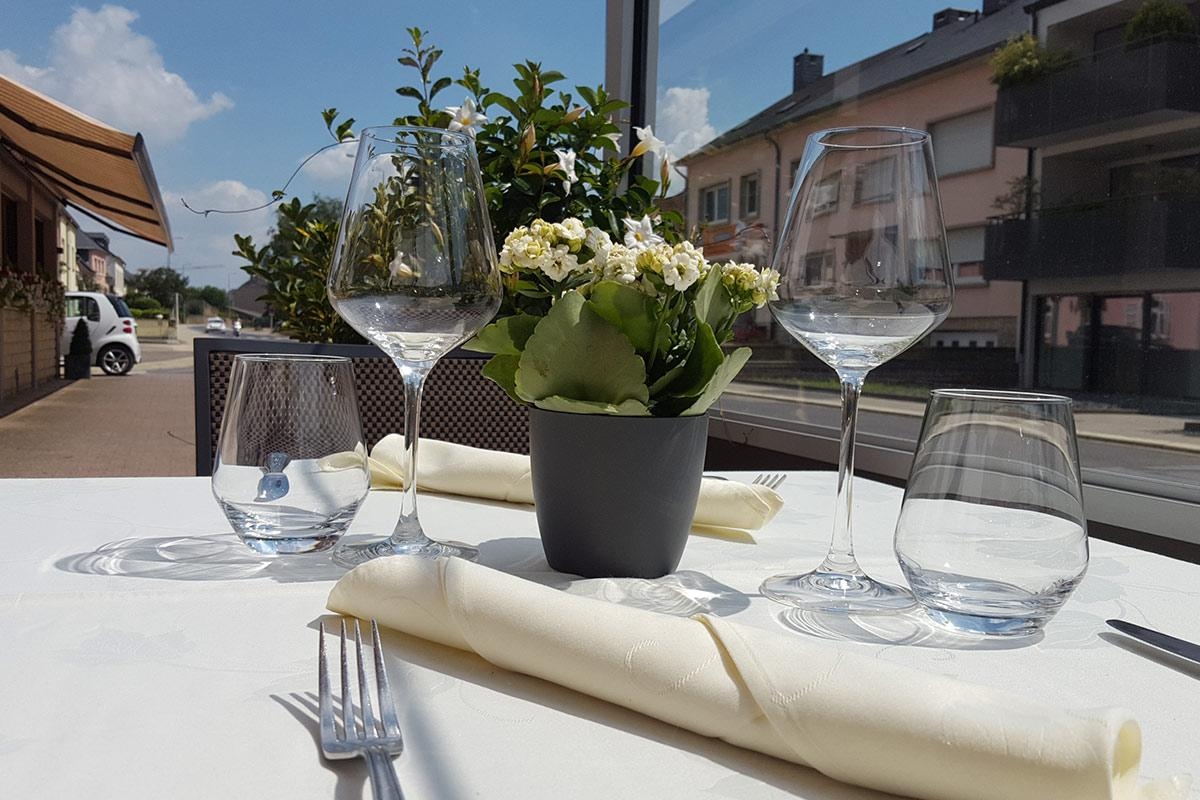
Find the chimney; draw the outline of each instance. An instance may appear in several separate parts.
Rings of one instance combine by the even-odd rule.
[[[977,14],[973,11],[951,8],[947,8],[934,14],[932,30],[937,30],[947,25],[967,19],[972,18]]]
[[[794,57],[793,68],[793,93],[797,92],[815,82],[823,76],[824,56],[817,54],[811,54],[806,47],[802,53]]]

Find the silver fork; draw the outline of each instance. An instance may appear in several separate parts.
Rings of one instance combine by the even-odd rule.
[[[786,473],[764,473],[758,475],[751,481],[752,485],[762,485],[772,489],[777,489],[786,480]]]
[[[362,726],[356,720],[353,688],[349,675],[346,621],[341,622],[340,674],[341,726],[337,724],[327,664],[324,623],[320,625],[319,646],[319,708],[321,749],[327,759],[343,759],[358,756],[367,761],[374,799],[379,800],[402,800],[403,796],[391,758],[403,750],[402,738],[384,664],[378,628],[375,620],[371,621],[378,706],[381,718],[376,719],[372,710],[371,694],[363,655],[361,631],[358,621],[354,621],[354,639],[356,655],[358,690]]]

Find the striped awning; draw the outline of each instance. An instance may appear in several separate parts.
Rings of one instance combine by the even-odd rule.
[[[0,75],[0,144],[22,162],[26,168],[62,201],[118,231],[173,249],[169,223],[143,138],[119,131]]]

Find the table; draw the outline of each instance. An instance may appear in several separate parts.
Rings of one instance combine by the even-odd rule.
[[[369,798],[360,762],[324,763],[317,756],[315,712],[317,624],[329,589],[342,571],[322,555],[265,559],[236,543],[203,478],[0,480],[0,506],[6,510],[0,576],[4,644],[0,659],[0,798]],[[781,488],[787,506],[750,544],[693,536],[678,574],[662,581],[578,581],[546,571],[532,509],[430,495],[422,498],[422,519],[430,534],[481,544],[482,562],[574,591],[678,614],[704,610],[793,635],[851,635],[827,644],[1014,691],[1066,707],[1125,706],[1143,723],[1145,774],[1159,777],[1186,771],[1200,777],[1200,669],[1157,655],[1107,631],[1102,620],[1117,616],[1200,641],[1200,567],[1094,540],[1089,575],[1035,643],[988,642],[976,650],[950,646],[915,617],[844,620],[786,614],[756,593],[763,576],[818,563],[827,543],[835,492],[832,473],[791,473]],[[407,798],[804,798],[808,800],[877,800],[881,794],[836,784],[811,771],[702,737],[528,677],[497,670],[478,658],[394,633],[384,639],[408,749],[396,762]],[[902,580],[889,545],[901,491],[862,479],[856,483],[856,542],[864,568],[882,579]],[[391,530],[400,495],[373,491],[351,532]]]

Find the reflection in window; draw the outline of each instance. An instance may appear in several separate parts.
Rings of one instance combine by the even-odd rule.
[[[860,165],[856,169],[854,195],[854,204],[888,202],[893,199],[893,188],[896,182],[896,158],[886,157]]]
[[[825,283],[831,283],[833,280],[835,257],[833,250],[827,250],[805,254],[805,284],[810,286]]]
[[[840,194],[841,171],[833,173],[819,182],[813,190],[811,205],[813,215],[835,212],[837,208]]]
[[[989,168],[993,165],[993,112],[992,107],[934,123],[930,127],[936,170],[939,177]]]
[[[1041,331],[1039,341],[1037,372],[1039,386],[1051,388],[1083,390],[1087,387],[1089,344],[1088,315],[1089,305],[1086,298],[1078,296],[1059,296],[1039,298]]]
[[[729,220],[729,182],[703,189],[701,193],[701,213],[703,222],[710,223],[725,222]]]

